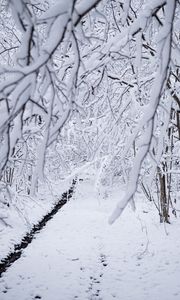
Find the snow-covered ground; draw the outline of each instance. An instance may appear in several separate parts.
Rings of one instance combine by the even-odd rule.
[[[112,226],[108,225],[108,218],[116,202],[121,195],[114,191],[110,197],[105,199],[97,198],[91,181],[78,182],[74,196],[69,203],[65,205],[36,237],[24,252],[22,257],[12,265],[0,280],[0,300],[28,300],[32,299],[55,300],[89,299],[94,300],[109,300],[113,299],[122,300],[180,300],[180,219],[174,220],[173,225],[167,225],[159,224],[157,213],[152,205],[140,199],[135,212],[131,211],[131,207],[127,207],[120,219],[115,222]]]
[[[0,261],[7,256],[7,255],[14,250],[14,245],[20,243],[22,238],[32,229],[33,225],[38,223],[47,213],[51,211],[55,204],[61,197],[62,193],[68,190],[71,184],[72,180],[68,180],[60,181],[57,183],[52,183],[48,181],[45,185],[40,186],[39,191],[36,197],[31,197],[23,194],[19,195],[13,191],[10,192],[12,197],[9,208],[1,206],[2,203],[0,203],[0,216],[4,219],[7,224],[7,226],[4,225],[0,219]]]

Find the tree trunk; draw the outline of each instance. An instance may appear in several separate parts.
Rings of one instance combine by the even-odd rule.
[[[160,169],[159,166],[157,171],[159,176],[160,194],[160,222],[163,222],[170,223],[169,218],[169,206],[168,202],[167,197],[166,183],[167,179],[165,174],[162,174]]]

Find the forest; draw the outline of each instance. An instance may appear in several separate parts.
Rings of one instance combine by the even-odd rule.
[[[101,236],[101,241],[109,254],[99,253],[100,266],[104,266],[107,257],[115,256],[117,260],[123,260],[116,251],[124,238],[124,256],[127,256],[131,232],[138,237],[134,244],[141,260],[148,252],[155,253],[158,248],[171,244],[166,250],[167,260],[173,255],[177,258],[180,246],[177,235],[179,231],[180,219],[180,48],[180,0],[16,0],[0,0],[0,268],[5,275],[11,259],[17,249],[23,248],[23,239],[32,240],[28,236],[33,235],[51,219],[55,230],[60,226],[63,230],[62,240],[69,236],[67,229],[71,224],[72,232],[80,224],[77,231],[81,237],[81,228],[87,229],[83,235],[95,234],[92,224],[97,224],[97,236]],[[55,287],[51,290],[62,292],[60,298],[55,294],[41,296],[9,293],[8,288],[0,287],[3,299],[27,299],[68,300],[77,298],[82,299],[101,300],[120,299],[120,291],[111,296],[108,292],[101,293],[106,287],[106,280],[100,290],[93,274],[87,293],[78,296],[67,294]],[[180,285],[174,280],[175,287],[170,286],[169,295],[164,289],[164,300],[175,300],[180,296]],[[148,298],[143,293],[132,296],[123,293],[123,300],[160,300],[160,293],[157,289],[157,294]],[[56,246],[67,251],[75,245],[69,246],[65,239],[64,244]],[[75,249],[81,259],[88,250]],[[177,278],[180,273],[180,267],[170,272]],[[116,241],[118,232],[122,233],[122,227],[125,234],[120,237],[120,244]],[[145,239],[142,252],[138,251],[141,240]],[[90,249],[99,249],[100,245],[91,244]],[[55,222],[56,215],[63,215],[61,220]],[[157,248],[149,249],[155,242],[154,238],[157,242]],[[108,249],[108,239],[115,246]],[[130,288],[124,279],[124,289]],[[103,217],[98,215],[100,208],[104,214]],[[83,243],[83,238],[75,242],[79,244]],[[96,283],[95,293],[91,291]],[[87,217],[87,223],[81,220]],[[161,229],[155,232],[155,226]],[[65,205],[59,213],[61,205]],[[73,241],[73,235],[68,239]]]

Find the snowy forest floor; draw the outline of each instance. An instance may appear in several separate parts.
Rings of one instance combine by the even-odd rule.
[[[134,213],[128,206],[118,221],[113,226],[108,225],[108,218],[115,204],[121,195],[115,191],[106,199],[97,198],[91,180],[78,182],[73,198],[63,207],[37,236],[23,253],[22,257],[12,265],[0,280],[0,300],[29,300],[33,299],[54,300],[71,300],[75,299],[86,300],[109,300],[114,299],[121,300],[180,300],[180,218],[174,219],[171,225],[159,224],[158,214],[153,205],[141,197],[137,202],[137,208]]]

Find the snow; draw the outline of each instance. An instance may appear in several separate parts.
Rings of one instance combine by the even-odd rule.
[[[90,299],[109,300],[113,299],[134,300],[175,300],[180,298],[180,260],[179,219],[173,221],[173,225],[166,226],[159,223],[157,212],[153,206],[140,198],[135,212],[128,206],[116,223],[109,227],[107,222],[111,208],[119,198],[119,192],[115,189],[108,198],[97,197],[94,190],[94,182],[85,178],[84,181],[79,181],[74,195],[70,202],[63,207],[37,236],[24,252],[22,257],[12,265],[0,280],[0,300],[7,300],[19,299],[23,300],[38,299],[51,300]]]
[[[52,19],[60,15],[67,13],[69,9],[72,5],[72,0],[68,0],[64,1],[65,0],[59,0],[57,4],[53,6],[40,17],[39,20],[44,20],[46,22],[47,20],[52,18]]]
[[[8,225],[6,226],[0,222],[0,262],[9,253],[14,250],[14,245],[19,243],[26,233],[30,231],[34,224],[35,224],[43,218],[43,216],[47,214],[58,200],[63,192],[67,191],[71,184],[71,180],[64,181],[59,181],[58,183],[54,183],[46,182],[46,188],[43,183],[39,188],[39,194],[32,198],[26,195],[16,193],[10,190],[12,200],[11,201],[9,211],[0,205],[1,215]]]

